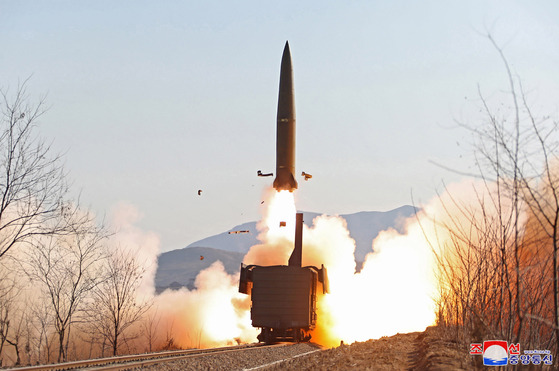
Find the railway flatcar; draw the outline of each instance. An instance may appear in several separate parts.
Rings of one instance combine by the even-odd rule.
[[[287,265],[263,266],[241,264],[239,291],[245,294],[251,295],[251,314],[252,326],[262,328],[258,340],[269,344],[280,341],[302,342],[311,340],[311,332],[316,326],[317,316],[316,312],[317,290],[321,289],[324,293],[328,293],[328,280],[326,268],[322,265],[320,269],[314,266],[308,266],[302,267],[302,236],[303,214],[299,212],[296,216],[295,241],[295,247]]]

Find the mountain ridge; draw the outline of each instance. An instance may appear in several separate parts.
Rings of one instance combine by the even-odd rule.
[[[222,262],[226,271],[231,275],[237,272],[244,256],[253,245],[260,243],[257,237],[260,232],[256,228],[258,222],[254,221],[237,225],[227,231],[193,242],[182,249],[178,249],[162,253],[158,258],[158,265],[155,278],[156,290],[160,292],[167,288],[174,288],[187,287],[193,290],[195,278],[199,272],[218,260]],[[364,261],[366,254],[372,251],[372,242],[381,231],[393,228],[400,233],[404,232],[406,219],[416,214],[420,209],[409,205],[405,205],[389,211],[362,211],[350,214],[337,215],[345,220],[349,231],[356,244],[355,257],[358,267]],[[323,214],[303,211],[305,224],[311,227],[314,218]],[[229,234],[234,231],[247,231],[249,233]]]
[[[413,206],[405,205],[398,208],[387,211],[362,211],[354,213],[336,215],[345,219],[351,236],[356,241],[356,259],[362,261],[367,253],[371,251],[372,242],[379,232],[386,229],[393,228],[402,233],[405,227],[404,223],[407,218],[415,214],[419,209]],[[258,222],[254,221],[237,225],[227,231],[196,241],[186,246],[186,248],[197,247],[210,247],[226,251],[245,253],[254,245],[261,242],[256,238],[260,232],[256,227]],[[325,215],[314,212],[299,211],[304,214],[303,218],[306,225],[310,227],[315,217]],[[238,230],[249,231],[249,233],[239,234],[235,234],[233,239],[229,232],[240,231]]]

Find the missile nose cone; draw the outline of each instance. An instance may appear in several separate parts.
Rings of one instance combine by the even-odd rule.
[[[290,59],[290,50],[289,43],[287,40],[286,43],[284,47],[283,56],[284,58],[287,54],[288,55]]]
[[[295,119],[295,117],[293,75],[293,71],[290,51],[288,42],[286,42],[281,62],[278,107],[278,118],[286,118]]]
[[[291,64],[291,56],[289,44],[287,41],[286,43],[283,51],[281,63],[282,65],[287,64],[285,63]]]

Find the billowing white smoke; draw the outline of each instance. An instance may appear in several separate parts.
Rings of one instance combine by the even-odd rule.
[[[127,254],[131,254],[136,258],[137,262],[143,269],[142,281],[139,286],[137,293],[139,297],[148,298],[153,297],[155,293],[154,281],[157,268],[157,257],[160,251],[160,244],[159,237],[153,232],[145,231],[134,225],[140,220],[142,216],[139,210],[133,205],[129,203],[119,202],[113,209],[111,215],[111,229],[115,229],[115,234],[111,235],[109,239],[109,250],[119,250]]]
[[[167,290],[156,298],[157,309],[161,316],[161,325],[167,333],[163,334],[166,343],[172,338],[175,345],[182,347],[210,347],[230,345],[256,341],[257,330],[252,327],[250,321],[250,299],[245,295],[238,293],[238,276],[227,275],[221,262],[217,261],[198,275],[195,282],[196,289],[190,291],[184,288],[177,291]]]
[[[321,216],[314,219],[312,228],[304,227],[303,265],[326,266],[329,274],[331,294],[319,297],[318,308],[319,323],[312,339],[327,345],[337,345],[341,339],[347,342],[368,339],[401,332],[421,330],[434,321],[432,298],[434,293],[430,249],[417,225],[412,221],[405,236],[393,231],[384,231],[377,237],[360,273],[355,273],[356,266],[354,257],[355,243],[350,236],[344,219],[334,216]],[[197,275],[194,290],[167,291],[155,297],[150,316],[158,325],[152,347],[207,347],[255,341],[259,330],[252,328],[250,320],[250,296],[238,293],[238,275],[228,275],[219,261]],[[286,264],[293,248],[295,205],[293,194],[269,189],[266,196],[263,220],[259,224],[261,243],[252,247],[243,260],[245,264],[273,265]],[[115,240],[121,246],[137,246],[138,256],[146,263],[146,277],[152,285],[144,285],[143,293],[153,291],[153,278],[156,268],[158,238],[151,233],[145,233],[133,225],[140,215],[131,205],[120,204],[114,213],[114,223],[120,227]]]
[[[434,305],[432,300],[436,291],[436,286],[433,277],[433,261],[430,247],[426,242],[421,229],[413,219],[408,223],[407,233],[403,235],[394,230],[384,231],[376,238],[360,273],[355,273],[356,265],[354,256],[355,242],[350,236],[345,220],[341,217],[324,215],[314,218],[312,227],[304,226],[303,239],[303,266],[312,265],[319,267],[323,264],[327,267],[330,284],[330,294],[319,297],[317,327],[313,334],[313,341],[332,346],[338,345],[341,339],[347,343],[390,335],[397,333],[423,330],[434,321]],[[272,233],[271,241],[266,240],[268,234],[262,233],[263,243],[252,248],[245,258],[245,263],[256,264],[287,264],[287,260],[293,248],[293,235],[291,230],[285,232],[281,239],[277,237],[278,231],[273,224],[268,226]],[[281,192],[271,203],[270,209],[291,212],[294,208],[294,202],[291,195],[291,207],[278,208],[275,203],[287,203],[288,192],[282,196]],[[281,216],[267,219],[276,220],[286,218],[290,215]]]
[[[327,295],[320,295],[318,302],[318,324],[312,340],[331,346],[338,345],[341,339],[347,343],[392,335],[399,332],[421,331],[436,320],[434,300],[437,295],[436,268],[432,248],[442,248],[451,238],[440,225],[451,222],[468,225],[472,213],[482,212],[476,209],[480,197],[488,197],[491,190],[470,182],[449,186],[450,191],[422,206],[422,212],[407,221],[405,233],[389,230],[381,232],[373,243],[360,272],[356,273],[354,254],[355,242],[350,236],[344,219],[336,216],[320,216],[314,219],[312,227],[303,227],[303,265],[327,266],[331,292]],[[155,298],[161,331],[159,341],[173,339],[177,346],[212,346],[255,341],[258,331],[250,326],[250,297],[238,293],[238,275],[227,275],[220,263],[215,263],[197,276],[195,290],[168,291]],[[295,203],[292,193],[269,190],[265,205],[265,213],[259,226],[261,243],[252,247],[243,260],[245,264],[273,265],[286,264],[293,248]],[[462,213],[467,206],[470,213]]]
[[[194,290],[190,291],[184,288],[176,291],[168,290],[155,297],[154,279],[157,268],[157,257],[159,253],[159,240],[156,234],[143,231],[135,225],[141,216],[139,212],[132,204],[119,203],[112,213],[112,224],[118,232],[111,238],[110,244],[115,248],[133,253],[137,260],[145,269],[137,295],[140,303],[151,297],[153,304],[142,323],[136,324],[134,331],[142,336],[137,339],[141,351],[166,347],[172,348],[209,347],[228,345],[244,342],[252,342],[256,340],[257,331],[250,324],[250,302],[246,296],[238,293],[238,275],[227,275],[221,262],[216,262],[202,272],[196,277]]]

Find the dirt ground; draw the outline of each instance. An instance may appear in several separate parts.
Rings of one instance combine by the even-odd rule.
[[[375,340],[360,342],[349,345],[344,345],[282,363],[270,369],[275,370],[471,370],[475,368],[472,357],[469,353],[469,349],[465,349],[457,344],[443,339],[438,328],[430,327],[423,332],[400,334]]]

